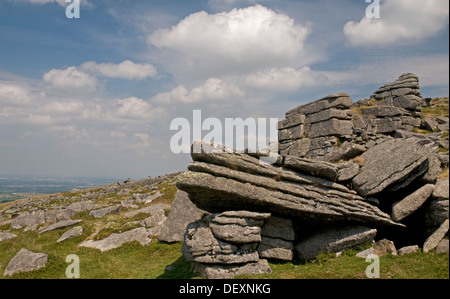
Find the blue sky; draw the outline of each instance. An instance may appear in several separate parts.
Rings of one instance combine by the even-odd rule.
[[[380,18],[367,19],[366,8],[371,4],[361,0],[332,1],[248,0],[145,1],[141,0],[80,0],[80,19],[67,19],[65,11],[68,4],[63,0],[1,0],[0,9],[0,175],[45,175],[134,178],[157,175],[186,169],[190,155],[175,155],[170,151],[169,142],[175,131],[170,131],[170,122],[177,117],[192,119],[193,109],[201,109],[203,118],[283,118],[285,112],[297,106],[337,92],[347,92],[355,101],[369,97],[380,85],[394,80],[403,73],[412,72],[420,76],[421,92],[424,97],[449,96],[449,2],[445,0],[385,0],[380,2]]]

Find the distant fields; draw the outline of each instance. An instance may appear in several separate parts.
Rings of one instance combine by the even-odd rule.
[[[0,203],[4,203],[8,202],[22,199],[26,198],[30,196],[37,195],[36,193],[0,193]]]

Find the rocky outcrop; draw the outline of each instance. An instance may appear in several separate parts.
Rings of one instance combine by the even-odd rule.
[[[337,226],[349,226],[348,231],[355,227],[366,227],[368,237],[349,237],[336,245],[320,246],[315,249],[316,254],[325,251],[329,248],[336,249],[371,241],[376,233],[375,227],[403,227],[403,225],[392,220],[389,215],[367,202],[360,195],[335,181],[339,173],[339,167],[328,162],[292,157],[286,157],[281,166],[274,166],[261,163],[257,158],[223,149],[223,152],[217,151],[217,146],[203,142],[197,142],[193,145],[202,150],[198,153],[192,153],[193,162],[188,166],[189,171],[179,177],[177,187],[187,193],[191,201],[199,208],[210,213],[201,220],[189,224],[184,237],[183,254],[188,261],[202,264],[201,269],[213,265],[214,269],[227,272],[220,265],[238,264],[246,267],[263,259],[292,260],[296,254],[294,249],[296,243],[314,245],[304,238],[311,233],[310,225],[333,228]]]
[[[216,145],[203,142],[194,142],[193,162],[188,165],[188,171],[179,177],[177,187],[187,193],[191,202],[210,215],[190,224],[185,235],[184,256],[200,269],[215,269],[216,273],[225,264],[249,265],[262,259],[291,260],[295,258],[310,259],[321,253],[340,251],[390,236],[401,245],[412,245],[422,242],[448,219],[448,184],[436,181],[448,161],[448,156],[438,153],[438,148],[448,148],[448,137],[439,133],[421,134],[412,131],[424,127],[421,117],[422,106],[432,103],[422,99],[417,75],[405,73],[396,81],[383,85],[368,99],[354,104],[346,93],[335,94],[297,107],[285,113],[286,118],[278,123],[279,151],[274,164],[260,163],[260,155],[240,153]],[[271,215],[256,226],[248,224],[217,224],[214,219],[220,214],[234,211],[244,211]],[[386,239],[376,242],[380,252],[394,243]],[[436,129],[438,119],[426,123]],[[447,119],[439,119],[443,125]]]

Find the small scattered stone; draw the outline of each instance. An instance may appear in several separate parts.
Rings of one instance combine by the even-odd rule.
[[[417,245],[410,245],[412,246],[407,246],[403,247],[398,250],[398,255],[402,256],[408,254],[414,253],[418,251],[419,250],[419,246]]]

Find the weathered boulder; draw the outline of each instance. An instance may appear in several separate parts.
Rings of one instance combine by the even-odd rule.
[[[448,178],[438,180],[434,188],[431,198],[426,202],[424,207],[425,215],[425,222],[427,236],[428,235],[432,234],[445,220],[449,218],[449,182]]]
[[[183,255],[187,261],[211,264],[243,264],[251,262],[256,262],[259,260],[259,256],[256,250],[257,243],[247,244],[233,244],[222,240],[214,236],[206,221],[201,220],[189,224],[185,234],[182,250]]]
[[[294,256],[294,244],[292,241],[288,241],[278,238],[274,238],[266,236],[262,236],[262,240],[258,246],[258,252],[260,257],[270,259],[283,260],[288,261],[293,260]]]
[[[177,190],[171,209],[166,221],[161,228],[160,232],[157,240],[170,243],[175,242],[182,242],[183,238],[186,228],[189,223],[194,222],[201,219],[206,212],[198,208],[190,201],[187,193],[181,190]]]
[[[332,163],[335,163],[341,161],[346,161],[356,157],[359,156],[366,151],[366,147],[362,145],[357,144],[348,142],[345,142],[335,150],[332,152],[320,158],[320,160]]]
[[[388,254],[395,255],[399,254],[398,253],[393,241],[387,239],[383,239],[376,242],[373,247],[370,248],[356,254],[356,257],[365,258],[366,258],[370,255],[375,255],[379,257],[384,256]]]
[[[442,171],[441,164],[441,163],[437,155],[430,155],[429,158],[429,167],[427,171],[422,178],[421,181],[425,183],[430,183],[434,184],[435,183],[437,178]]]
[[[449,219],[446,219],[441,225],[434,233],[425,240],[423,247],[423,252],[427,252],[435,248],[444,237],[447,232],[448,232],[449,228]]]
[[[438,199],[445,199],[449,200],[449,179],[447,178],[443,178],[445,179],[439,179],[436,184],[433,191],[432,196],[433,198]]]
[[[47,264],[48,258],[47,254],[41,253],[35,253],[28,250],[23,247],[10,261],[5,270],[4,276],[12,276],[19,273],[28,272],[34,271],[43,268]]]
[[[50,231],[59,229],[67,227],[72,226],[81,222],[83,220],[62,220],[64,221],[60,221],[51,225],[50,225],[41,231],[40,230],[40,234]]]
[[[353,178],[358,174],[360,170],[360,166],[353,162],[349,161],[347,162],[339,163],[337,166],[338,170],[337,181],[340,182],[351,180]]]
[[[253,262],[242,265],[227,264],[206,264],[193,262],[191,268],[192,272],[197,274],[205,278],[210,279],[231,279],[238,275],[253,274],[268,274],[273,273],[267,261],[268,260],[261,259],[256,262]]]
[[[436,253],[449,253],[449,240],[447,239],[442,239],[438,244],[436,247]]]
[[[12,239],[17,237],[17,235],[15,234],[3,232],[0,232],[0,242],[3,241]]]
[[[207,221],[214,236],[224,241],[236,244],[251,243],[261,242],[261,228],[264,223],[264,220],[270,217],[270,213],[258,213],[246,211],[229,211],[218,214],[213,214],[206,216],[205,220]]]
[[[398,250],[398,255],[402,256],[408,254],[414,253],[420,250],[418,245],[410,245],[412,246],[407,246],[403,247]]]
[[[371,148],[361,156],[364,160],[364,165],[362,166],[358,175],[352,179],[352,183],[360,195],[365,196],[370,196],[385,190],[396,191],[406,186],[426,172],[429,166],[429,157],[437,148],[433,142],[416,138],[411,138],[407,139],[391,139]]]
[[[118,214],[120,211],[121,206],[122,205],[119,204],[115,205],[99,209],[95,210],[92,210],[89,214],[90,217],[97,218],[102,218],[106,216],[107,215],[114,214]]]
[[[327,162],[317,161],[310,159],[301,158],[290,156],[286,156],[284,163],[284,167],[295,170],[299,172],[317,176],[334,182],[337,178],[338,174],[338,169],[336,165]]]
[[[293,226],[293,222],[289,219],[272,216],[265,223],[262,228],[262,239],[258,247],[258,252],[261,258],[283,260],[292,260],[294,256],[294,248],[295,232]]]
[[[89,211],[101,208],[102,207],[100,204],[96,204],[94,201],[90,200],[86,201],[78,201],[70,204],[65,207],[66,209],[71,211],[72,215],[75,215],[82,212]]]
[[[70,229],[61,235],[61,236],[56,242],[58,243],[71,239],[75,237],[81,236],[83,234],[83,230],[82,226],[77,226]]]
[[[319,232],[311,237],[301,241],[295,246],[295,250],[299,258],[307,260],[313,259],[318,255],[322,253],[338,252],[346,250],[358,245],[363,245],[372,242],[377,233],[377,229],[372,229],[360,226],[350,226],[352,227],[332,228]]]
[[[45,210],[41,210],[30,212],[24,212],[20,213],[18,217],[14,218],[11,222],[11,229],[20,229],[25,227],[25,230],[36,230],[39,225],[46,223],[53,223],[64,220],[70,220],[72,213],[69,209],[51,210],[47,210],[43,209]]]
[[[424,204],[426,200],[430,197],[434,189],[434,185],[430,184],[427,184],[403,199],[395,203],[392,207],[391,218],[395,221],[399,221],[410,215]]]
[[[166,209],[170,209],[170,206],[166,204],[156,204],[149,206],[136,210],[125,213],[123,217],[124,219],[128,219],[136,216],[140,214],[147,214],[154,215],[159,214]]]
[[[107,237],[101,240],[86,240],[82,242],[79,246],[84,247],[94,248],[99,250],[102,252],[108,251],[119,247],[128,242],[137,241],[143,246],[149,245],[151,241],[149,234],[150,234],[147,229],[140,227],[142,228],[137,228],[132,230],[121,233],[114,233]]]

